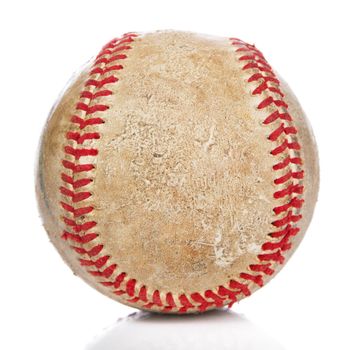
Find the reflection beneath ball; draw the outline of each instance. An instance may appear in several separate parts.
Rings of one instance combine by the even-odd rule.
[[[143,312],[135,313],[119,320],[92,341],[84,350],[160,350],[206,350],[210,349],[227,350],[231,349],[236,350],[284,350],[282,346],[241,315],[229,310],[215,310],[202,315],[162,315]]]

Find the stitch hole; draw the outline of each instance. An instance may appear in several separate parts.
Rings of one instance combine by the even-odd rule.
[[[88,181],[89,182],[85,185],[90,185],[88,184],[93,183],[94,180],[91,178],[87,179],[84,179]]]

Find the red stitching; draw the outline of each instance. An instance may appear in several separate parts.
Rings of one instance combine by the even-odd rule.
[[[283,205],[273,208],[274,213],[277,215],[293,207],[294,208],[300,209],[302,207],[304,200],[296,197],[293,197],[289,202]]]
[[[76,115],[73,115],[71,120],[74,124],[75,123],[79,124],[80,129],[83,129],[90,125],[102,124],[104,121],[103,119],[98,117],[96,118],[94,118],[84,119]]]
[[[100,138],[100,134],[96,132],[90,133],[84,133],[82,134],[78,132],[68,132],[66,136],[68,140],[73,140],[77,142],[78,144],[82,144],[87,140],[99,139]]]
[[[83,231],[87,231],[92,228],[96,226],[96,222],[95,221],[91,221],[83,222],[82,224],[78,224],[76,221],[65,216],[63,216],[63,220],[67,226],[68,226],[72,227],[75,232],[78,233]]]
[[[90,259],[79,259],[80,262],[82,266],[94,266],[99,269],[103,267],[108,261],[110,258],[110,256],[106,255],[101,257],[96,260]]]
[[[117,267],[117,264],[113,264],[109,266],[102,271],[97,270],[89,271],[88,272],[92,275],[96,277],[99,277],[110,278],[113,274]]]
[[[126,291],[128,295],[132,297],[135,293],[135,289],[136,281],[135,279],[133,279],[129,280],[126,284]]]
[[[164,309],[165,312],[168,312],[177,307],[174,299],[172,293],[168,292],[166,295],[166,302],[168,306],[167,305]]]
[[[270,134],[268,138],[272,141],[276,141],[279,137],[281,135],[284,133],[285,135],[296,134],[297,132],[296,128],[292,126],[290,127],[285,127],[285,125],[283,122],[281,125]]]
[[[145,286],[142,286],[139,291],[138,296],[136,296],[133,298],[128,300],[129,302],[134,303],[141,301],[146,302],[148,301],[147,296],[147,290]]]
[[[264,243],[261,248],[265,251],[271,251],[271,253],[259,254],[258,259],[262,262],[268,263],[254,264],[250,265],[249,269],[254,272],[263,273],[256,275],[247,273],[243,273],[239,276],[260,286],[264,285],[262,274],[272,275],[274,272],[270,262],[283,263],[285,259],[281,252],[291,248],[291,244],[290,239],[299,232],[300,229],[294,225],[303,217],[299,213],[304,201],[304,200],[298,196],[303,194],[304,186],[298,182],[304,178],[304,171],[299,169],[302,164],[302,160],[298,153],[301,147],[297,140],[289,138],[297,136],[297,129],[292,123],[292,118],[288,111],[288,105],[283,99],[284,95],[280,88],[280,82],[260,51],[256,49],[254,45],[247,44],[236,38],[231,38],[232,45],[236,47],[236,52],[243,52],[242,56],[239,57],[239,61],[243,62],[243,71],[250,71],[251,74],[247,81],[249,83],[257,83],[259,85],[251,91],[253,95],[260,95],[268,93],[257,106],[258,110],[267,109],[272,109],[263,122],[266,126],[275,123],[279,123],[267,138],[271,141],[277,142],[277,146],[272,149],[270,153],[274,156],[281,155],[285,155],[284,159],[273,166],[273,171],[287,171],[277,176],[273,181],[276,186],[285,186],[284,188],[276,190],[273,195],[276,200],[288,197],[288,202],[285,204],[278,205],[273,208],[275,215],[285,214],[284,216],[273,221],[272,225],[281,230],[270,233],[269,236],[273,238],[281,238],[277,241],[272,241]],[[290,165],[298,166],[298,171],[293,170]],[[296,183],[289,181],[297,179]],[[295,209],[298,213],[293,213]]]
[[[72,206],[64,202],[60,202],[62,208],[70,213],[72,213],[75,218],[89,213],[93,211],[95,209],[91,206],[83,207],[79,208],[75,208]]]
[[[272,224],[276,227],[281,227],[286,225],[290,223],[294,223],[298,221],[302,218],[302,215],[293,215],[293,211],[291,210],[289,210],[286,216],[280,219],[273,221]]]
[[[150,308],[149,304],[150,305],[155,305],[159,307],[162,307],[163,305],[161,300],[160,293],[158,290],[155,290],[152,297],[152,302],[147,305],[148,308]]]
[[[107,64],[120,60],[127,58],[127,56],[125,55],[118,55],[108,58],[106,57],[100,58],[95,61],[95,66],[96,64],[100,64],[102,63]]]
[[[247,285],[244,284],[240,282],[233,280],[232,279],[229,283],[229,288],[240,291],[240,292],[246,296],[252,295]]]
[[[126,276],[126,273],[121,273],[115,278],[114,282],[108,281],[101,281],[100,283],[105,286],[109,287],[113,287],[117,289],[119,288],[121,284],[124,280]],[[117,293],[119,292],[115,291],[114,293],[118,295]],[[94,274],[94,272],[91,273]]]
[[[103,97],[107,96],[112,95],[112,91],[108,90],[100,90],[100,91],[93,93],[89,91],[82,91],[81,95],[79,96],[82,98],[87,98],[91,100],[101,97]],[[96,73],[99,74],[104,74],[104,72],[102,73]]]
[[[123,66],[121,65],[113,65],[104,68],[98,67],[95,68],[90,71],[90,75],[100,74],[102,75],[108,73],[106,72],[117,71],[123,69]]]
[[[284,160],[279,163],[278,163],[273,166],[273,170],[279,170],[283,169],[291,164],[300,165],[302,165],[302,159],[298,157],[293,157],[287,156]]]
[[[304,187],[301,185],[297,183],[298,184],[291,183],[288,187],[274,193],[274,198],[278,199],[293,194],[293,193],[298,194],[302,194],[303,192]]]
[[[278,119],[289,121],[292,121],[292,119],[290,115],[286,112],[281,112],[278,110],[276,110],[267,117],[263,122],[264,124],[268,124],[272,123]]]
[[[79,130],[69,130],[66,135],[69,144],[64,147],[65,158],[61,161],[65,171],[60,175],[64,185],[59,189],[65,200],[60,203],[66,215],[62,217],[66,227],[62,234],[62,238],[71,243],[71,248],[78,254],[80,265],[87,267],[87,272],[101,280],[97,281],[104,286],[112,289],[112,293],[119,296],[125,296],[127,302],[140,304],[147,309],[154,308],[167,312],[175,310],[181,313],[194,309],[204,311],[212,307],[220,307],[227,303],[231,307],[238,299],[239,295],[248,296],[252,293],[247,285],[252,282],[260,287],[264,284],[263,276],[274,274],[273,263],[284,263],[282,252],[291,248],[290,239],[298,233],[300,229],[294,225],[302,217],[298,212],[302,207],[303,199],[297,197],[303,193],[303,186],[299,183],[305,175],[301,169],[294,170],[291,165],[299,167],[303,164],[298,152],[301,148],[296,139],[297,131],[292,124],[292,118],[288,112],[279,81],[262,54],[254,46],[232,38],[232,45],[236,47],[236,52],[242,53],[238,60],[243,63],[242,71],[252,71],[247,80],[248,84],[258,84],[251,92],[253,95],[264,96],[257,106],[258,110],[267,109],[271,111],[263,122],[266,126],[275,123],[275,128],[267,138],[276,145],[270,152],[273,156],[282,155],[283,159],[273,166],[274,171],[287,171],[278,175],[274,180],[275,186],[284,186],[276,190],[273,197],[277,200],[288,197],[288,202],[274,207],[273,211],[276,216],[283,214],[271,223],[277,230],[268,234],[274,240],[265,242],[260,249],[266,252],[257,256],[260,263],[249,265],[249,271],[240,273],[239,280],[231,279],[226,286],[219,286],[215,291],[209,290],[179,295],[175,300],[172,293],[155,290],[151,295],[145,285],[140,285],[136,279],[129,278],[125,272],[114,273],[118,270],[117,264],[110,264],[110,256],[104,253],[104,245],[94,243],[100,235],[94,231],[97,223],[86,216],[94,210],[92,205],[77,206],[78,203],[87,201],[91,196],[91,191],[81,190],[94,182],[91,177],[77,177],[82,174],[88,174],[96,169],[93,163],[88,162],[81,165],[82,157],[94,157],[98,155],[98,149],[84,146],[86,142],[99,139],[101,134],[97,131],[81,132],[88,126],[98,126],[104,122],[104,112],[110,108],[104,101],[105,97],[112,95],[109,85],[117,82],[118,78],[113,74],[125,68],[117,61],[127,59],[125,51],[132,49],[127,43],[132,43],[138,34],[128,33],[121,38],[110,41],[97,56],[76,106],[77,113],[71,117],[71,122]],[[94,103],[95,99],[100,99],[100,103]]]
[[[65,182],[72,185],[73,188],[75,189],[86,186],[88,184],[92,182],[92,179],[88,178],[84,178],[76,180],[71,176],[68,175],[64,173],[61,174],[61,179]]]
[[[214,305],[216,303],[212,302],[208,302],[200,293],[192,293],[191,295],[191,299],[198,304],[199,304],[198,309],[202,312],[206,310],[208,308]]]
[[[263,276],[261,275],[254,275],[247,273],[240,273],[240,278],[251,281],[261,287],[264,285]]]
[[[237,302],[237,295],[241,293],[238,291],[233,291],[223,286],[220,286],[217,293],[222,297],[226,297],[226,300],[230,300],[229,301],[228,307],[232,307],[233,304]]]
[[[304,172],[303,170],[301,171],[294,172],[290,170],[289,172],[284,175],[283,175],[280,177],[275,179],[274,182],[276,184],[281,184],[286,182],[291,179],[302,179],[304,176]]]
[[[102,243],[101,245],[94,246],[92,249],[88,250],[84,248],[80,247],[72,246],[72,247],[78,254],[82,255],[86,254],[90,256],[91,257],[95,256],[99,254],[103,248],[103,247]]]
[[[275,99],[274,97],[270,96],[269,96],[260,103],[257,108],[259,109],[263,109],[273,104],[277,107],[281,107],[288,108],[288,105],[281,99]]]
[[[88,192],[75,192],[63,186],[60,187],[60,191],[64,196],[68,196],[71,197],[72,202],[75,203],[82,201],[90,197],[92,193]]]
[[[72,162],[67,160],[63,160],[62,163],[63,166],[67,169],[72,171],[74,173],[72,174],[83,172],[88,172],[94,169],[95,168],[93,164],[76,164]]]
[[[194,307],[194,306],[189,300],[185,294],[183,294],[179,296],[179,300],[182,306],[179,310],[179,313],[183,313],[187,312],[190,308],[193,309]]]
[[[267,263],[269,264],[253,264],[249,266],[250,270],[256,272],[261,272],[267,275],[271,275],[275,272],[274,271],[271,267],[270,269],[271,263]]]
[[[100,88],[108,84],[111,84],[116,82],[119,80],[113,75],[111,76],[110,76],[100,80],[94,79],[90,79],[86,82],[85,86],[89,87],[92,86],[96,88]],[[125,55],[121,55],[126,57],[122,57],[119,59],[123,59],[127,57]]]
[[[277,262],[281,264],[283,263],[285,259],[280,250],[277,251],[273,253],[267,254],[260,254],[258,255],[258,259],[261,261],[272,261]]]
[[[97,105],[90,106],[82,102],[78,102],[76,108],[77,110],[81,110],[87,112],[84,114],[89,115],[98,112],[103,111],[107,111],[105,110],[109,109],[109,106],[100,104],[95,104]]]
[[[98,154],[98,150],[93,148],[75,148],[71,146],[65,146],[64,151],[69,155],[70,155],[74,156],[76,160],[80,159],[82,157],[92,156],[96,156]]]
[[[300,150],[300,146],[298,142],[289,142],[289,141],[285,139],[282,144],[273,149],[270,153],[273,155],[277,155],[281,153],[285,153],[283,152],[288,149],[291,150]]]
[[[83,244],[85,244],[90,242],[98,237],[98,234],[92,233],[86,234],[84,235],[74,234],[63,230],[62,239],[67,240],[71,240],[71,241]]]
[[[285,228],[279,231],[275,231],[269,234],[271,237],[276,238],[281,237],[289,233],[292,235],[296,235],[300,230],[300,228],[298,227],[292,227],[289,223]]]

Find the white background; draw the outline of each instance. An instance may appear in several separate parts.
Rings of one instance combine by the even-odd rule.
[[[1,230],[0,349],[18,349],[81,349],[104,327],[133,311],[99,294],[73,275],[50,244],[39,219],[34,192],[34,163],[39,136],[51,106],[73,72],[100,49],[110,39],[128,31],[146,31],[158,29],[179,29],[224,36],[236,36],[257,46],[275,68],[289,83],[301,102],[312,124],[319,147],[321,171],[321,189],[314,219],[303,242],[291,260],[278,276],[264,288],[234,307],[238,313],[243,313],[250,323],[256,324],[288,350],[311,349],[355,349],[354,332],[355,292],[354,258],[355,232],[353,221],[355,197],[354,181],[355,69],[354,12],[351,1],[223,1],[162,1],[89,1],[2,1],[0,6],[1,64],[0,87],[1,109],[0,139],[1,145],[0,200]]]

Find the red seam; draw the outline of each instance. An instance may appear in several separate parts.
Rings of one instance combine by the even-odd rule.
[[[266,242],[262,245],[261,250],[269,252],[258,255],[259,264],[249,264],[249,270],[260,274],[241,273],[240,278],[254,282],[261,287],[264,283],[262,275],[271,275],[275,272],[271,267],[273,263],[283,263],[285,259],[282,252],[291,248],[290,239],[301,230],[295,225],[303,217],[300,213],[304,200],[299,196],[303,194],[304,187],[300,182],[304,177],[304,171],[299,169],[302,164],[302,160],[299,154],[301,147],[296,138],[298,131],[292,123],[292,118],[288,111],[288,105],[283,99],[284,95],[281,89],[279,80],[261,52],[252,45],[246,43],[236,38],[231,38],[231,43],[237,53],[242,53],[238,60],[243,63],[243,71],[251,72],[247,83],[258,84],[252,91],[252,95],[260,95],[264,97],[256,108],[260,110],[271,110],[263,122],[266,126],[275,124],[274,130],[269,134],[268,139],[275,144],[270,152],[271,156],[282,156],[283,160],[275,164],[272,169],[278,174],[273,181],[277,189],[273,194],[274,200],[281,200],[288,199],[286,203],[278,204],[272,209],[277,218],[271,223],[277,230],[268,235],[273,238],[279,238],[278,240]],[[298,166],[298,170],[294,171],[290,165]]]
[[[251,71],[247,84],[259,84],[251,91],[253,95],[263,96],[269,94],[256,106],[259,110],[270,109],[270,115],[262,122],[266,125],[282,121],[267,138],[276,145],[271,152],[272,156],[284,155],[283,160],[272,167],[274,171],[287,171],[275,177],[274,186],[283,186],[273,193],[276,201],[288,197],[288,203],[276,205],[273,211],[276,216],[283,214],[282,218],[277,218],[272,224],[277,230],[268,234],[274,241],[265,242],[260,249],[266,252],[257,256],[260,263],[249,265],[249,271],[240,273],[239,280],[233,279],[229,281],[227,286],[219,286],[215,291],[209,290],[187,294],[182,294],[175,298],[171,292],[163,293],[157,290],[150,294],[146,285],[139,285],[138,281],[128,277],[125,272],[115,273],[118,268],[117,264],[110,264],[110,256],[104,253],[104,244],[92,244],[99,237],[99,233],[95,232],[96,223],[88,216],[95,208],[90,205],[78,205],[78,203],[87,201],[92,195],[90,191],[82,190],[93,182],[93,178],[86,176],[95,170],[95,165],[89,161],[82,163],[82,157],[97,157],[98,149],[84,146],[86,142],[99,139],[101,134],[97,131],[82,132],[88,126],[98,126],[105,122],[105,113],[110,107],[105,103],[104,98],[111,95],[110,85],[119,82],[114,73],[125,68],[118,61],[128,58],[124,51],[132,49],[128,44],[133,42],[138,34],[128,33],[121,38],[110,41],[98,54],[80,96],[80,100],[76,105],[77,113],[70,118],[74,129],[67,132],[66,137],[69,143],[64,148],[65,159],[61,160],[65,171],[61,175],[62,185],[59,190],[65,199],[59,203],[66,214],[62,217],[66,227],[61,236],[78,255],[80,264],[86,267],[88,272],[99,279],[99,283],[112,290],[115,295],[124,296],[128,303],[139,303],[148,309],[154,308],[165,312],[176,311],[182,313],[195,309],[204,311],[212,307],[221,307],[227,303],[231,307],[238,299],[239,295],[248,296],[252,293],[247,285],[252,282],[260,287],[264,284],[263,276],[274,274],[273,263],[283,263],[284,259],[282,252],[291,248],[290,239],[298,233],[300,229],[294,225],[302,216],[294,211],[302,208],[303,200],[297,196],[303,194],[303,186],[298,182],[305,176],[301,170],[293,171],[291,165],[301,166],[303,160],[297,155],[301,145],[294,139],[288,139],[297,135],[297,130],[292,124],[292,119],[287,110],[288,106],[284,101],[279,81],[262,54],[254,46],[232,38],[232,45],[237,47],[236,52],[243,52],[238,61],[243,63],[242,71]],[[95,103],[96,99],[100,99],[100,103]]]
[[[77,147],[89,140],[99,139],[101,135],[97,132],[89,132],[69,131],[66,135],[67,140],[77,144],[74,146],[69,144],[64,147],[65,156],[73,159],[63,159],[62,164],[66,171],[61,174],[63,185],[59,190],[66,200],[60,203],[65,213],[63,220],[67,227],[61,235],[64,240],[79,244],[79,246],[71,246],[79,256],[84,256],[79,259],[80,265],[96,269],[87,269],[90,274],[97,277],[110,278],[118,266],[114,264],[106,266],[110,259],[108,255],[99,256],[104,248],[103,244],[98,244],[86,249],[84,245],[92,242],[100,236],[97,232],[89,232],[96,227],[96,221],[86,220],[86,216],[94,210],[94,206],[83,206],[77,207],[76,203],[86,201],[92,194],[88,191],[80,190],[93,182],[92,178],[86,177],[77,178],[78,174],[92,172],[95,168],[94,164],[89,163],[81,164],[77,162],[83,157],[95,157],[98,153],[98,149],[85,147]],[[110,96],[113,92],[107,87],[111,84],[117,82],[118,78],[113,75],[114,72],[122,69],[122,65],[99,66],[99,56],[90,73],[90,78],[86,81],[84,90],[80,93],[80,101],[75,105],[79,115],[71,116],[71,122],[81,130],[89,126],[103,124],[104,120],[96,115],[109,109],[109,105],[102,103],[92,103],[95,99]],[[127,46],[117,47],[123,42],[130,42],[135,35],[133,34],[119,40],[115,39],[108,43],[99,55],[103,59],[109,49],[113,48],[115,52],[127,49]],[[117,289],[126,275],[122,273],[115,278],[113,285]],[[110,62],[127,57],[124,55],[118,55],[110,58]],[[109,281],[101,281],[102,284],[108,285]],[[111,73],[108,77],[103,76],[107,73]],[[80,223],[75,220],[80,216]]]

